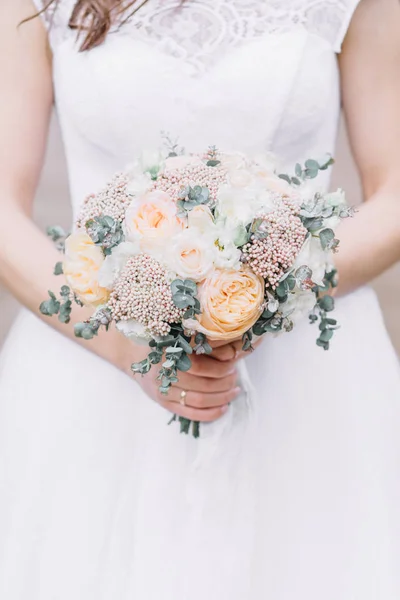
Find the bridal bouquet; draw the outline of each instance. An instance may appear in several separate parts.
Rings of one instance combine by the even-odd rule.
[[[340,220],[351,214],[341,190],[330,194],[316,192],[310,181],[333,163],[330,156],[321,161],[307,160],[304,166],[296,164],[294,175],[279,174],[272,156],[253,158],[240,154],[225,154],[212,147],[203,155],[177,154],[175,145],[167,157],[145,154],[124,172],[116,175],[103,190],[86,198],[76,221],[74,232],[68,238],[60,228],[50,228],[49,233],[65,252],[63,260],[55,266],[55,274],[64,273],[68,284],[63,286],[59,298],[52,292],[40,308],[44,315],[57,315],[62,322],[69,322],[72,302],[92,306],[94,311],[90,320],[75,325],[75,336],[92,339],[103,325],[107,330],[113,321],[119,331],[136,342],[145,342],[149,347],[148,358],[131,366],[134,373],[146,374],[153,365],[159,365],[160,392],[167,394],[170,386],[178,381],[178,372],[191,369],[191,353],[212,353],[210,342],[243,339],[243,350],[251,350],[253,337],[291,331],[296,322],[308,314],[311,323],[319,322],[317,345],[327,351],[338,322],[330,316],[335,303],[328,291],[336,285],[336,273],[331,259],[338,245],[334,231]],[[199,435],[199,425],[179,417],[182,432]]]

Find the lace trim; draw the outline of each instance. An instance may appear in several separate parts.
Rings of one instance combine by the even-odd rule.
[[[181,0],[148,0],[124,23],[118,29],[119,33],[136,37],[137,39],[154,44],[162,51],[191,65],[194,70],[201,71],[230,48],[267,34],[285,32],[301,27],[327,41],[335,51],[339,52],[352,15],[360,0],[187,0],[186,4],[182,4]],[[53,46],[66,38],[77,34],[68,28],[69,19],[76,0],[56,0],[42,16],[49,31],[50,39]],[[33,0],[39,11],[47,4],[49,0]]]

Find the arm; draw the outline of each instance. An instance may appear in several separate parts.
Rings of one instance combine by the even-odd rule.
[[[20,302],[50,325],[75,341],[73,324],[88,318],[92,311],[75,307],[69,325],[62,324],[56,319],[47,319],[40,314],[38,307],[47,295],[47,290],[59,290],[64,277],[52,275],[55,263],[59,260],[59,255],[45,235],[31,221],[32,204],[42,165],[53,101],[51,59],[46,33],[40,19],[35,19],[18,27],[19,22],[35,13],[30,0],[11,0],[0,4],[0,79],[2,87],[0,97],[0,200],[0,280]],[[179,385],[187,392],[187,407],[180,406],[180,389],[174,388],[171,392],[171,402],[160,396],[156,379],[157,371],[153,369],[149,375],[139,381],[146,393],[166,408],[184,417],[197,421],[211,421],[220,417],[240,391],[236,387],[236,377],[233,360],[221,366],[208,357],[194,357],[191,373],[181,373]],[[143,360],[149,349],[134,345],[115,330],[111,330],[88,342],[80,339],[79,343],[106,360],[124,372],[130,373],[130,363]]]
[[[400,259],[400,31],[400,3],[396,0],[362,0],[355,14],[346,39],[340,59],[344,109],[352,148],[361,178],[365,200],[355,218],[347,220],[341,225],[338,235],[341,241],[337,262],[340,278],[339,293],[346,293],[370,281]]]
[[[20,302],[41,318],[38,308],[42,300],[46,298],[48,289],[58,290],[63,283],[62,278],[53,276],[54,265],[59,259],[59,255],[49,240],[31,221],[31,213],[34,195],[42,166],[53,100],[51,65],[51,53],[48,45],[46,33],[39,18],[18,26],[23,19],[34,14],[34,8],[28,0],[15,0],[2,3],[0,9],[0,73],[1,86],[0,105],[0,130],[2,134],[0,142],[0,202],[2,218],[0,222],[0,280]],[[128,371],[130,358],[122,341],[113,344],[108,336],[101,335],[92,343],[80,342],[116,366]],[[68,326],[60,324],[56,319],[46,322],[73,339],[73,324],[87,317],[79,308],[73,313],[71,322]]]

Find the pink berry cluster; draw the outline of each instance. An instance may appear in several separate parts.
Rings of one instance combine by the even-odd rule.
[[[304,243],[307,232],[299,216],[299,206],[288,198],[282,198],[277,209],[270,213],[257,216],[262,220],[258,228],[266,237],[260,237],[256,232],[242,249],[242,260],[251,267],[254,272],[266,280],[266,286],[275,290],[281,278],[293,263]]]
[[[185,311],[177,308],[173,302],[171,289],[166,270],[153,258],[143,253],[130,258],[117,281],[109,299],[108,306],[111,310],[115,321],[133,319],[146,327],[151,334],[163,336],[168,334],[171,328],[169,324],[181,322]]]
[[[219,187],[227,181],[226,171],[221,166],[211,167],[204,164],[195,165],[189,165],[182,169],[163,172],[154,183],[153,189],[161,190],[169,194],[175,201],[178,200],[181,191],[188,186],[193,187],[197,185],[208,188],[210,193],[210,204],[216,204]]]
[[[113,178],[106,186],[103,190],[96,194],[89,195],[84,202],[77,220],[77,227],[83,227],[91,219],[97,216],[104,215],[110,216],[117,221],[121,222],[124,220],[126,210],[132,200],[127,193],[127,186],[129,179],[124,173],[118,173]]]

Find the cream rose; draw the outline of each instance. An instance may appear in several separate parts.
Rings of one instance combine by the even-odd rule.
[[[213,261],[216,251],[215,246],[213,246],[208,238],[202,235],[200,231],[195,228],[191,228],[185,230],[172,239],[169,248],[169,253],[170,259],[168,262],[168,266],[177,273],[178,277],[199,282],[206,278],[213,269]]]
[[[260,316],[264,299],[264,281],[247,268],[241,271],[229,270],[215,270],[210,277],[200,285],[198,295],[201,305],[202,312],[197,321],[191,319],[185,326],[205,334],[209,340],[233,340],[241,337],[247,330],[251,328]]]
[[[104,257],[101,249],[93,243],[89,235],[83,232],[77,232],[68,237],[65,244],[65,256],[63,264],[63,270],[68,284],[84,304],[91,305],[100,305],[108,300],[109,293],[107,289],[101,287],[98,281],[98,273],[104,261]]]
[[[125,223],[125,230],[126,238],[130,241],[140,241],[141,250],[147,252],[151,252],[155,247],[159,247],[166,243],[170,238],[178,233],[184,226],[183,222],[177,216],[176,204],[167,193],[158,190],[154,190],[143,195],[133,202],[126,212]]]
[[[198,205],[193,208],[188,214],[188,228],[196,227],[201,233],[206,233],[212,230],[214,224],[214,220],[211,211],[209,207],[205,205]]]

